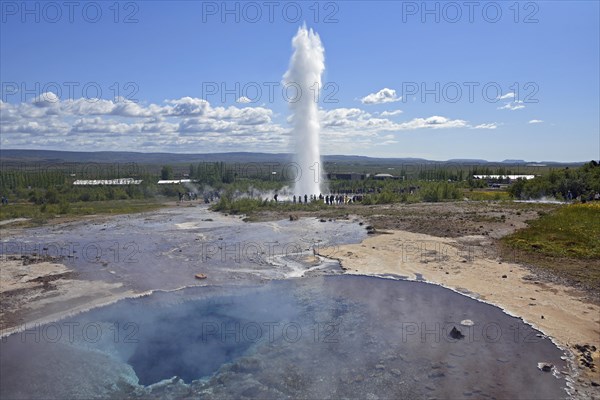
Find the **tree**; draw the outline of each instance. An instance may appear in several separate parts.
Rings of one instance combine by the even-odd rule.
[[[163,166],[161,170],[161,179],[163,180],[167,180],[172,179],[173,175],[173,170],[171,166]]]

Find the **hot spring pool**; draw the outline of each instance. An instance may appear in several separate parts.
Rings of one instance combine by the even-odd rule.
[[[566,383],[559,371],[567,369],[563,351],[519,319],[508,316],[498,308],[471,299],[441,287],[423,283],[357,276],[324,276],[268,282],[264,285],[237,287],[199,287],[125,300],[50,324],[32,327],[3,339],[0,348],[1,398],[93,398],[97,397],[182,398],[410,398],[564,398]],[[537,368],[540,362],[554,364],[555,371],[544,372]],[[449,335],[455,327],[465,336],[458,340]],[[472,326],[460,325],[465,320],[474,321]]]

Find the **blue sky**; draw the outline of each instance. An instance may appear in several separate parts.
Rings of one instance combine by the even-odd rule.
[[[292,51],[291,40],[303,22],[319,34],[325,50],[326,71],[320,104],[322,121],[321,147],[325,154],[354,154],[389,157],[421,157],[438,160],[466,158],[580,161],[600,158],[599,2],[474,2],[471,9],[463,2],[338,2],[273,2],[272,16],[265,2],[227,2],[228,14],[221,2],[119,2],[118,14],[113,2],[79,2],[72,12],[62,3],[26,2],[3,2],[0,28],[1,148],[30,148],[68,150],[109,150],[189,152],[242,151],[286,152],[289,148],[289,108],[280,88]],[[269,85],[278,85],[269,98]],[[244,103],[243,95],[254,101]]]

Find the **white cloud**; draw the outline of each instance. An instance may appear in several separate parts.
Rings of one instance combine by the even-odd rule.
[[[241,103],[245,104],[253,102],[246,96],[242,96],[236,100],[237,103]]]
[[[283,151],[287,142],[287,130],[272,121],[273,110],[262,107],[212,107],[207,100],[188,97],[165,101],[163,105],[155,104],[144,105],[120,98],[114,100],[92,99],[60,100],[52,94],[45,94],[30,102],[15,104],[1,102],[0,125],[2,132],[0,144],[23,147],[42,147],[51,145],[55,147],[75,149],[79,146],[89,146],[95,149],[132,150],[175,150],[232,151],[241,148],[259,151]]]
[[[97,99],[92,100],[81,98],[74,100],[67,100],[61,103],[61,108],[64,114],[85,116],[96,115],[107,115],[112,113],[116,106],[114,102],[109,100]]]
[[[398,110],[390,111],[385,111],[381,112],[380,116],[384,117],[395,116],[400,114],[404,112],[403,111],[399,109]]]
[[[523,105],[523,101],[513,101],[515,102],[510,102],[501,107],[498,107],[498,109],[504,109],[513,110],[511,111],[522,109],[526,107]]]
[[[353,137],[366,136],[372,136],[376,135],[378,131],[389,131],[398,130],[398,124],[388,119],[374,117],[369,113],[363,110],[356,108],[339,108],[330,110],[320,110],[320,118],[323,131],[325,135],[332,135]]]
[[[457,120],[451,120],[445,117],[439,116],[434,116],[427,118],[416,118],[410,121],[404,123],[398,124],[402,130],[420,129],[427,128],[433,129],[456,128],[460,128],[468,126],[465,120],[455,119]]]
[[[209,102],[205,100],[196,98],[186,97],[182,97],[184,98],[173,100],[167,100],[166,103],[173,105],[172,107],[169,107],[167,114],[177,116],[190,116],[201,115],[205,114],[209,106]]]
[[[41,94],[37,97],[32,100],[32,104],[38,107],[43,107],[41,108],[57,106],[56,105],[60,102],[60,99],[52,92],[46,92]]]
[[[498,124],[494,122],[492,123],[487,123],[481,124],[474,126],[471,127],[471,129],[496,129],[498,126]]]
[[[543,120],[533,119],[528,122],[530,124],[536,124],[545,122]]]
[[[372,93],[362,98],[361,101],[364,104],[380,104],[400,101],[402,97],[398,97],[395,90],[387,88],[384,88],[379,91],[375,93]]]
[[[145,108],[141,106],[137,103],[127,100],[123,98],[117,98],[111,113],[113,115],[127,117],[149,117],[153,116],[156,111],[149,108]]]
[[[88,134],[99,134],[111,136],[119,136],[129,134],[141,133],[142,123],[137,123],[133,124],[121,122],[110,119],[106,119],[99,117],[93,118],[83,118],[79,119],[75,122],[70,130],[69,135]]]
[[[515,98],[515,94],[514,92],[510,92],[506,94],[498,97],[497,99],[503,100],[508,99]]]
[[[14,147],[71,149],[161,151],[197,151],[201,152],[220,151],[287,151],[290,138],[290,127],[284,122],[275,122],[273,110],[265,107],[214,107],[206,100],[189,97],[165,100],[162,104],[148,104],[132,102],[121,98],[112,100],[92,99],[61,100],[50,93],[28,102],[15,104],[0,101],[0,145]],[[416,118],[402,123],[386,118],[401,115],[401,110],[385,111],[375,115],[359,108],[338,108],[328,110],[319,110],[322,133],[322,141],[325,151],[337,152],[363,150],[373,146],[392,145],[397,142],[396,134],[407,130],[456,128],[493,129],[492,124],[483,124],[473,127],[466,121],[438,116]]]

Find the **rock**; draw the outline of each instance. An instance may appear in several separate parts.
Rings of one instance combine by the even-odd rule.
[[[299,219],[297,215],[293,214],[290,214],[289,219],[291,221],[295,221]]]
[[[432,372],[428,374],[428,378],[433,379],[437,378],[441,378],[445,376],[445,374],[444,373],[440,371],[435,371],[437,372]]]
[[[591,385],[591,386],[596,387],[600,386],[600,385],[599,383],[594,381],[590,381]]]
[[[319,221],[324,223],[325,222],[327,221],[324,219],[320,219]]]
[[[552,364],[546,363],[538,363],[538,369],[539,369],[544,372],[549,372],[552,370],[553,366]]]
[[[207,277],[207,275],[200,273],[196,274],[195,273],[195,278],[200,280],[208,278]]]
[[[459,331],[456,327],[452,327],[454,328],[450,331],[449,336],[455,339],[463,339],[464,337],[464,336],[460,330]]]

